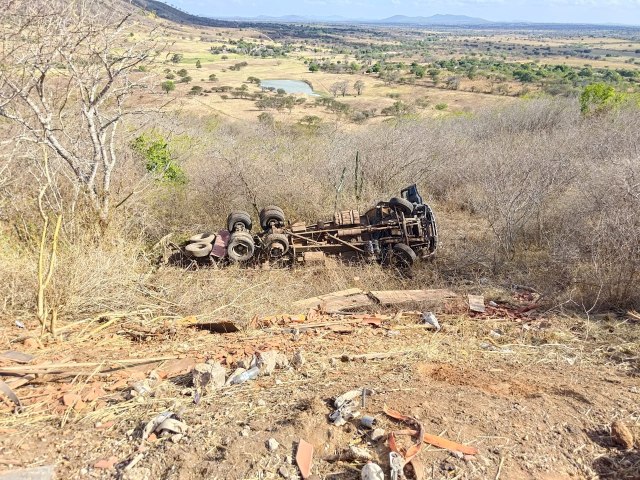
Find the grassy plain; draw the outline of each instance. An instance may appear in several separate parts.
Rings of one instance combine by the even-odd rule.
[[[575,95],[578,87],[598,79],[584,78],[568,80],[550,75],[559,68],[594,71],[601,76],[611,71],[611,78],[620,83],[619,70],[625,75],[621,89],[636,90],[640,76],[640,40],[625,30],[585,32],[580,30],[565,32],[551,30],[531,31],[468,30],[330,26],[291,26],[291,37],[281,35],[274,40],[268,28],[228,28],[179,25],[167,22],[165,40],[171,52],[161,58],[157,66],[158,80],[170,70],[169,77],[174,77],[176,89],[168,95],[182,100],[174,104],[198,115],[214,114],[241,121],[256,120],[264,110],[257,107],[255,99],[264,94],[258,84],[246,81],[250,76],[263,80],[283,79],[308,81],[318,96],[332,98],[332,85],[346,81],[349,87],[347,95],[338,94],[335,99],[347,107],[349,114],[339,113],[316,104],[317,97],[302,95],[304,102],[291,109],[265,109],[279,122],[297,122],[312,115],[326,121],[337,121],[354,126],[385,121],[399,115],[382,111],[399,101],[408,108],[400,113],[417,117],[438,117],[473,113],[485,108],[510,104],[519,97],[537,95],[548,90],[557,93],[549,84],[561,83],[561,95]],[[523,81],[510,75],[520,65],[538,73],[536,78]],[[253,55],[248,49],[285,49],[286,54]],[[387,79],[384,73],[370,71],[377,63],[397,72]],[[480,66],[453,66],[436,64],[445,61],[467,62],[475,62]],[[174,73],[184,68],[192,80],[181,84]],[[364,121],[350,121],[356,112],[371,112]],[[310,38],[302,38],[295,29],[309,29]],[[233,94],[238,88],[246,88],[246,99]],[[414,74],[412,65],[424,66],[422,74]],[[360,96],[353,87],[356,82],[364,83]],[[203,88],[199,95],[188,95],[194,86]],[[231,94],[211,91],[224,86],[231,90]],[[429,73],[435,65],[440,71],[437,79]],[[325,66],[313,72],[308,68],[313,63]],[[170,62],[173,54],[181,55],[179,63]],[[246,52],[238,52],[236,46],[249,45]],[[235,70],[234,65],[245,61],[247,65]],[[209,79],[213,73],[215,81]]]

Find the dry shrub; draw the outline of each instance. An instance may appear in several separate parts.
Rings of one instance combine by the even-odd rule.
[[[227,316],[246,319],[257,313],[285,312],[294,299],[356,286],[362,289],[443,286],[469,284],[528,284],[540,290],[552,301],[584,309],[595,307],[640,307],[640,290],[636,288],[640,271],[640,212],[639,181],[640,113],[634,109],[592,118],[580,118],[575,102],[541,99],[461,118],[403,121],[348,131],[327,123],[315,130],[221,122],[216,119],[166,115],[146,118],[167,139],[190,181],[182,187],[146,179],[140,159],[129,154],[114,183],[114,197],[122,200],[133,190],[137,193],[116,210],[107,231],[90,228],[81,203],[72,204],[73,193],[62,180],[46,198],[49,210],[64,212],[65,224],[58,267],[51,296],[68,320],[109,310],[151,305],[169,315]],[[379,200],[398,195],[400,188],[417,182],[425,199],[434,206],[439,222],[441,247],[438,260],[418,269],[413,279],[403,279],[376,266],[341,267],[319,271],[312,269],[266,271],[247,269],[185,271],[172,267],[157,268],[156,257],[149,248],[168,234],[175,243],[187,235],[222,227],[230,210],[248,210],[257,220],[257,210],[268,204],[282,205],[289,220],[315,221],[331,217],[334,207],[366,209]],[[8,237],[0,260],[1,286],[12,295],[4,304],[4,311],[26,311],[33,302],[33,279],[35,243],[41,223],[33,200],[38,188],[26,183],[29,174],[16,168],[10,171],[15,182],[0,183],[0,204],[13,206],[0,220]],[[356,151],[360,157],[361,171],[356,172]],[[121,147],[125,152],[131,138],[124,138]],[[362,175],[362,188],[357,188],[356,175]]]

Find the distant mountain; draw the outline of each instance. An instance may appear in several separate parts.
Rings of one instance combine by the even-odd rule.
[[[348,22],[352,20],[337,15],[325,16],[307,16],[293,15],[275,16],[261,15],[256,17],[230,17],[220,18],[225,20],[244,21],[280,23],[302,23],[325,22],[333,23],[338,22]]]
[[[419,16],[412,17],[403,15],[397,15],[377,21],[374,23],[393,24],[416,25],[448,25],[452,26],[461,25],[479,25],[490,24],[491,22],[485,19],[460,15],[437,14],[429,17]]]

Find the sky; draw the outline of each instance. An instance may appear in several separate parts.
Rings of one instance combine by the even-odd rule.
[[[457,14],[484,18],[493,21],[518,21],[568,23],[614,23],[640,25],[640,0],[431,0],[162,0],[167,3],[190,13],[218,18],[231,16],[252,17],[260,15],[280,16],[284,15],[325,16],[337,15],[354,19],[379,19],[394,15],[427,16],[438,14]]]

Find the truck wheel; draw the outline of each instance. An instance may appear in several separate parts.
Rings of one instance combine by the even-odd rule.
[[[417,259],[417,255],[412,248],[405,244],[394,244],[392,251],[392,265],[397,268],[402,270],[411,268]]]
[[[251,235],[245,231],[236,231],[231,236],[227,248],[227,255],[232,262],[244,262],[250,260],[253,256],[255,249],[254,241]]]
[[[230,213],[227,219],[227,227],[230,232],[243,231],[250,231],[252,227],[252,223],[250,215],[244,211],[239,211]]]
[[[215,241],[216,235],[211,233],[200,233],[202,234],[195,235],[189,238],[187,241],[188,244],[197,243],[212,243]]]
[[[414,207],[412,203],[405,199],[397,197],[390,198],[389,204],[391,207],[396,209],[402,212],[406,215],[410,215],[413,213]]]
[[[283,234],[278,234],[276,233],[267,235],[264,239],[264,249],[266,253],[269,258],[274,259],[279,258],[285,255],[289,250],[289,244],[288,237]]]
[[[279,225],[283,225],[285,221],[284,213],[282,209],[276,206],[267,206],[261,210],[259,215],[261,228],[262,227],[265,231],[270,229],[273,222]]]
[[[188,256],[199,258],[208,256],[212,249],[212,243],[197,242],[189,244],[184,248]]]

